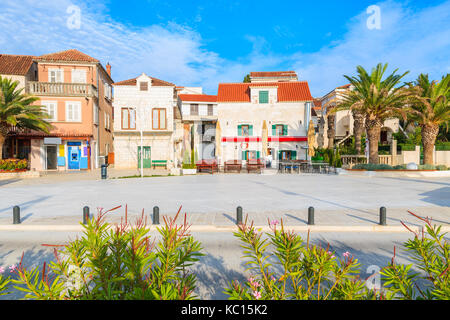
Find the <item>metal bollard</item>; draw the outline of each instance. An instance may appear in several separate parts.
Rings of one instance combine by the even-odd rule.
[[[314,225],[314,207],[309,207],[308,210],[308,225]]]
[[[380,220],[379,224],[383,226],[384,226],[388,225],[386,223],[386,209],[385,207],[381,207],[380,210]]]
[[[160,224],[159,219],[159,207],[157,206],[156,205],[153,209],[153,223],[154,225],[157,224],[159,225]]]
[[[101,167],[101,178],[103,179],[107,179],[107,166],[106,164],[102,164]]]
[[[239,225],[243,223],[243,210],[241,206],[238,206],[236,212],[236,224]]]
[[[85,206],[83,209],[83,224],[87,224],[90,217],[90,213],[89,212],[90,210],[88,206]]]
[[[14,206],[13,209],[13,224],[19,224],[21,223],[20,218],[20,207],[18,206]]]

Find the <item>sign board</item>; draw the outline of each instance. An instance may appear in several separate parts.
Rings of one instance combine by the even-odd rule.
[[[61,138],[44,138],[44,144],[47,145],[60,145],[61,143]]]

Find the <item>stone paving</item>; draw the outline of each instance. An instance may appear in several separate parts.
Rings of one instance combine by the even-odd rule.
[[[384,205],[387,209],[387,223],[391,225],[399,225],[401,220],[421,226],[420,221],[408,214],[407,209],[421,216],[431,216],[436,223],[450,224],[450,178],[416,178],[370,177],[343,175],[316,175],[310,174],[288,175],[228,174],[204,174],[193,176],[174,176],[101,180],[99,171],[83,174],[49,175],[30,181],[2,181],[0,185],[0,224],[12,224],[12,206],[20,205],[23,224],[76,224],[81,220],[82,208],[88,205],[95,214],[98,206],[107,209],[120,205],[124,206],[116,212],[108,215],[108,222],[119,222],[124,213],[124,208],[128,204],[128,215],[132,220],[143,212],[150,219],[153,206],[159,206],[161,216],[166,215],[173,216],[182,204],[182,213],[187,213],[189,222],[193,224],[230,225],[235,223],[237,206],[242,206],[245,214],[258,225],[266,225],[268,219],[282,219],[286,225],[301,225],[306,223],[308,206],[313,206],[315,210],[315,224],[320,225],[369,225],[379,223],[379,208]],[[115,177],[137,174],[121,171]],[[167,174],[162,170],[145,173],[162,175]]]

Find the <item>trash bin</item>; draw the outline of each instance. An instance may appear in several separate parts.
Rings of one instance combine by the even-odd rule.
[[[101,178],[103,179],[107,179],[107,166],[106,164],[102,164],[101,167]]]

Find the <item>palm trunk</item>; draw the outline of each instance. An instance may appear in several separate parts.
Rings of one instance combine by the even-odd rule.
[[[361,154],[361,137],[363,133],[364,129],[364,115],[357,111],[353,111],[354,124],[354,128],[355,148],[358,155]]]
[[[435,144],[436,138],[439,132],[439,126],[435,125],[425,125],[423,126],[422,127],[422,139],[424,155],[424,164],[427,164],[434,165],[433,153]]]
[[[328,128],[327,132],[328,142],[328,147],[329,149],[333,149],[334,145],[335,133],[335,114],[329,114],[327,118],[328,122]]]
[[[3,157],[3,152],[2,154],[3,149],[3,146],[6,138],[0,133],[0,161]]]
[[[378,146],[380,137],[380,134],[382,126],[382,122],[378,119],[366,119],[366,127],[369,143],[369,162],[367,163],[374,164],[379,164],[378,150]]]

